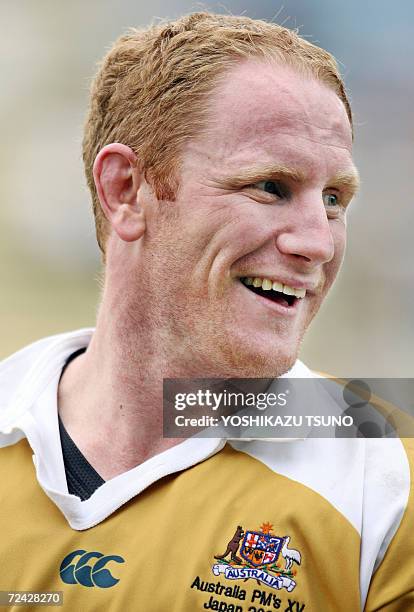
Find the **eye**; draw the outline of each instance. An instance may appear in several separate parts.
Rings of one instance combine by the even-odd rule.
[[[345,213],[346,208],[346,204],[340,194],[336,194],[332,192],[327,192],[322,195],[324,205],[328,218],[333,219],[337,218],[341,216]]]
[[[283,187],[278,181],[270,180],[266,180],[258,182],[251,186],[264,191],[267,193],[275,195],[281,198],[286,197],[286,191]]]
[[[325,206],[327,207],[331,207],[338,206],[339,204],[339,199],[337,195],[332,193],[325,193],[327,194],[323,194],[323,201]]]

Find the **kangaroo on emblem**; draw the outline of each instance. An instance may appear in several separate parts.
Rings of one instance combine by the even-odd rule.
[[[222,555],[216,555],[214,559],[224,560],[227,555],[231,554],[231,560],[238,563],[242,563],[242,561],[237,555],[238,550],[240,542],[244,535],[243,527],[238,526],[231,540],[228,542],[226,550]]]

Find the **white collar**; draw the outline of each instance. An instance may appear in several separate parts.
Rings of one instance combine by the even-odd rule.
[[[57,413],[57,388],[61,370],[68,357],[75,351],[88,345],[94,330],[89,328],[52,337],[34,344],[2,363],[0,370],[0,383],[4,383],[0,397],[0,446],[6,446],[26,437],[33,451],[33,459],[39,484],[61,510],[73,528],[81,530],[91,527],[103,520],[117,509],[150,485],[166,475],[188,468],[220,451],[227,441],[220,438],[191,438],[155,456],[136,467],[106,482],[87,500],[83,501],[67,492],[66,480],[59,435]],[[282,377],[313,377],[311,371],[298,360],[293,368]],[[31,358],[28,365],[28,353]],[[25,371],[23,378],[21,370]]]

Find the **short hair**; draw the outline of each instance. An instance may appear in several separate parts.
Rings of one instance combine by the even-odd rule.
[[[86,121],[83,142],[83,156],[87,181],[92,197],[98,244],[104,254],[108,225],[100,205],[93,178],[93,163],[100,149],[111,142],[119,142],[129,146],[137,156],[141,169],[150,180],[158,199],[173,200],[177,191],[180,154],[185,143],[205,127],[208,96],[221,75],[242,59],[259,58],[281,62],[319,80],[331,88],[343,102],[352,128],[352,115],[349,101],[335,59],[331,54],[300,37],[297,32],[276,24],[246,17],[199,12],[184,16],[174,21],[153,25],[145,29],[131,29],[116,41],[102,61],[91,88],[90,106]]]

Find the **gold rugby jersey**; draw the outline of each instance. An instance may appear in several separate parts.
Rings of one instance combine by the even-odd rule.
[[[413,440],[385,439],[303,439],[279,441],[243,440],[229,442],[219,439],[190,439],[154,457],[135,468],[102,484],[86,502],[68,493],[59,436],[56,397],[60,371],[70,354],[88,344],[93,330],[84,330],[39,341],[0,364],[0,591],[63,591],[64,610],[95,611],[191,612],[211,610],[226,612],[266,612],[273,610],[300,612],[353,612],[357,610],[403,612],[414,610],[414,549],[412,473],[414,448]],[[309,377],[313,374],[298,361],[287,376]]]

